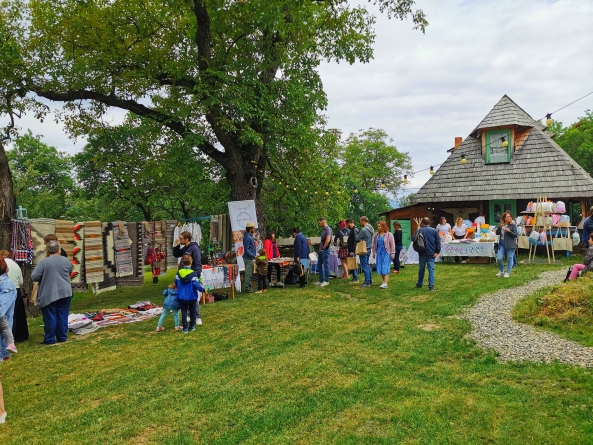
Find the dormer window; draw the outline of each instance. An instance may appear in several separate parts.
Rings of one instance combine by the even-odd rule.
[[[490,164],[495,163],[507,163],[511,161],[512,155],[512,151],[511,134],[510,130],[502,129],[504,130],[488,131],[486,134],[486,163]],[[503,143],[508,141],[508,145]]]

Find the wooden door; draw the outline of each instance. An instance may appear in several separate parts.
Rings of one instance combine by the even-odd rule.
[[[411,224],[411,220],[403,220],[399,219],[401,220],[391,220],[391,231],[393,234],[393,225],[395,221],[399,222],[402,228],[402,240],[403,246],[407,248],[410,244],[412,235],[411,230],[412,225]]]

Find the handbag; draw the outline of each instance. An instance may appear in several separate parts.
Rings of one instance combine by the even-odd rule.
[[[365,240],[361,240],[356,244],[355,253],[357,255],[366,255],[367,253],[367,249],[366,242]]]
[[[357,265],[356,258],[354,257],[347,257],[347,264],[348,270],[353,270],[357,269],[358,266]],[[365,248],[366,250],[366,247]]]
[[[39,284],[38,282],[34,282],[30,298],[30,300],[35,306],[36,304],[36,302]]]

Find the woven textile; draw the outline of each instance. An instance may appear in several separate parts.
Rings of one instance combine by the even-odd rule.
[[[15,219],[12,226],[11,249],[11,256],[14,261],[27,264],[32,264],[34,249],[31,231],[31,225],[29,221]]]
[[[167,236],[166,239],[166,260],[167,270],[172,268],[176,269],[178,264],[177,258],[173,257],[173,243],[175,239],[174,231],[177,226],[177,220],[167,220],[166,223]]]
[[[86,283],[97,283],[103,281],[103,249],[101,231],[101,223],[97,221],[84,222],[84,251],[86,278]]]
[[[50,219],[43,218],[39,219],[31,219],[31,231],[34,248],[33,261],[33,266],[46,257],[46,247],[43,239],[46,235],[55,233],[55,219]]]
[[[128,230],[125,222],[113,222],[113,236],[115,252],[116,276],[121,277],[134,275],[131,246],[132,243],[129,237]]]
[[[110,223],[101,223],[101,235],[103,254],[102,281],[93,283],[93,292],[96,294],[117,289],[116,288],[116,275],[115,254],[113,232],[113,225]]]
[[[82,265],[84,257],[84,223],[76,223],[73,228],[74,247],[72,253],[72,257],[73,271],[71,277],[71,282],[74,284],[79,284],[82,282],[81,277]]]
[[[142,253],[142,240],[141,229],[139,223],[128,223],[127,226],[129,236],[132,241],[132,255],[133,263],[135,268],[134,272],[134,276],[138,277],[143,275],[143,269],[144,265]]]
[[[61,246],[67,254],[68,259],[71,259],[72,257],[74,246],[74,234],[73,229],[74,225],[74,221],[62,220],[55,220],[55,234],[59,241]]]
[[[158,262],[158,266],[160,269],[160,275],[165,275],[167,267],[166,256],[166,246],[167,240],[166,236],[167,226],[166,221],[162,220],[162,221],[154,221],[155,229],[154,240],[155,246],[159,248],[159,250],[165,254],[164,258]]]

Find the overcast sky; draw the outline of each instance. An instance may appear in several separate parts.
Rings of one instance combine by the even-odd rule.
[[[426,12],[429,24],[425,34],[413,30],[411,21],[401,22],[378,15],[374,59],[367,65],[325,64],[320,71],[329,100],[327,115],[330,127],[342,130],[344,135],[371,127],[385,129],[400,151],[408,152],[412,158],[414,172],[444,162],[456,136],[466,137],[505,93],[535,119],[541,118],[593,90],[593,0],[416,0],[418,6]],[[82,148],[82,141],[74,144],[51,118],[41,125],[28,115],[21,123],[22,128],[31,128],[35,134],[43,134],[45,142],[69,153],[74,153]],[[565,124],[572,123],[588,109],[593,109],[592,95],[552,116]],[[430,176],[426,171],[415,175],[407,185],[411,192],[422,186]],[[120,111],[113,111],[116,122],[124,114]]]

